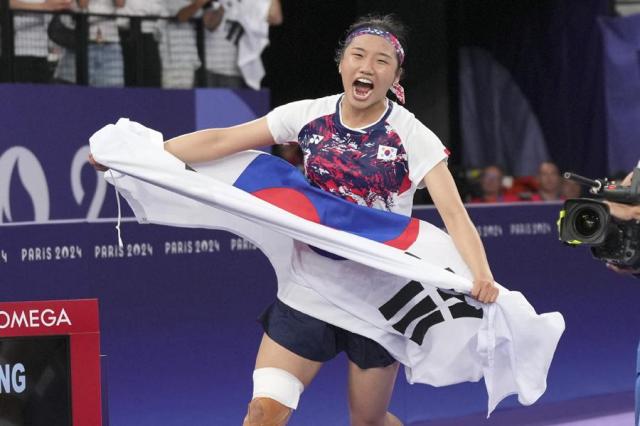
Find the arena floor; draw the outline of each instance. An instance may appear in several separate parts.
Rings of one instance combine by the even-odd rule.
[[[563,403],[537,404],[530,407],[521,407],[497,411],[488,419],[482,414],[436,421],[410,423],[411,426],[476,426],[482,424],[489,426],[630,426],[634,425],[633,393],[627,392],[569,401]]]

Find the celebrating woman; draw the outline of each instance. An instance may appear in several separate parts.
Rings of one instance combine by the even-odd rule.
[[[165,150],[188,164],[210,161],[241,151],[267,145],[297,142],[304,153],[304,172],[311,184],[335,196],[357,204],[405,215],[411,215],[413,195],[418,187],[426,186],[457,248],[473,274],[472,296],[484,303],[494,303],[498,294],[481,241],[465,210],[446,164],[448,152],[437,137],[402,106],[386,97],[391,90],[400,104],[404,102],[404,92],[400,82],[405,55],[403,26],[390,16],[361,18],[349,28],[337,51],[336,59],[343,86],[343,93],[317,99],[299,101],[278,107],[261,119],[229,128],[209,129],[177,137],[165,143]],[[387,411],[398,369],[398,362],[377,342],[294,309],[278,299],[259,317],[264,331],[253,376],[254,392],[243,426],[271,425],[278,426],[286,424],[304,388],[310,384],[322,364],[344,351],[349,359],[349,405],[352,425],[400,425],[400,421]],[[333,262],[330,271],[322,266],[327,264],[326,254],[302,243],[296,243],[292,261],[292,280],[299,280],[301,285],[312,280],[336,280],[345,288],[372,279],[362,274],[354,274],[353,262],[346,260]]]

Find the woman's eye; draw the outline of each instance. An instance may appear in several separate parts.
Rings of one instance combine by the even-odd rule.
[[[355,53],[352,55],[358,58],[362,58],[363,56],[363,55],[359,53]]]
[[[386,65],[388,64],[388,61],[380,59],[379,61],[378,59],[378,63]]]

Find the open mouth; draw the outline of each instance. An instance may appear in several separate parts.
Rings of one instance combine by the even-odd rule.
[[[373,90],[374,86],[373,82],[371,80],[364,78],[358,78],[352,83],[354,97],[359,100],[365,100],[369,97]]]

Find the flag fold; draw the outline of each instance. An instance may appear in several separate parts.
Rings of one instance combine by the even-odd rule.
[[[295,309],[378,342],[404,365],[408,382],[442,386],[484,378],[487,390],[489,415],[507,395],[517,394],[519,402],[526,405],[534,403],[545,391],[547,373],[564,326],[562,314],[555,312],[538,315],[521,293],[499,286],[500,294],[496,303],[485,306],[468,296],[473,283],[471,273],[446,233],[427,222],[350,203],[314,187],[292,166],[278,158],[259,151],[246,151],[204,164],[188,166],[164,150],[162,134],[123,118],[118,123],[105,126],[90,138],[91,151],[95,159],[112,170],[104,176],[130,204],[139,222],[226,230],[250,240],[267,256],[275,270],[278,286],[278,298]]]

